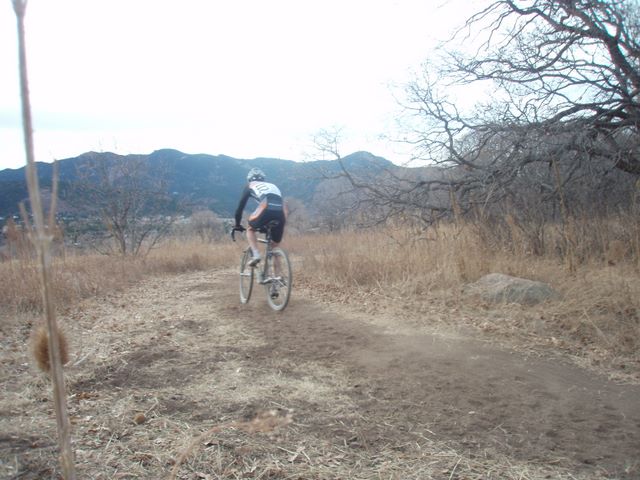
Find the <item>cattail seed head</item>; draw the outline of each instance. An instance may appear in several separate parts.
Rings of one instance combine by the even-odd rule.
[[[49,350],[48,331],[45,326],[39,326],[33,334],[31,344],[32,354],[37,365],[40,370],[48,373],[51,368],[49,357]],[[60,347],[60,353],[61,361],[63,365],[67,363],[69,359],[68,346],[65,334],[58,328],[58,335]]]

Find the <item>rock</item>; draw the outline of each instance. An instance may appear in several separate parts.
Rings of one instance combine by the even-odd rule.
[[[520,278],[498,273],[492,273],[482,277],[476,282],[466,285],[462,292],[466,294],[477,295],[487,301],[493,302],[516,303],[527,305],[532,305],[540,303],[544,301],[557,299],[561,296],[546,283]]]

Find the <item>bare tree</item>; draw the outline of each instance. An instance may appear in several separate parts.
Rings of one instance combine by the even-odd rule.
[[[640,8],[635,0],[493,0],[485,8],[471,16],[451,40],[443,44],[441,61],[425,64],[423,75],[407,85],[406,116],[407,140],[415,146],[415,158],[434,168],[416,169],[402,172],[391,169],[372,181],[363,182],[346,170],[341,173],[356,188],[366,193],[367,201],[378,207],[383,217],[402,215],[427,224],[450,213],[455,207],[463,211],[489,211],[491,206],[502,202],[513,207],[525,193],[523,204],[533,207],[540,200],[551,214],[558,211],[561,196],[568,208],[587,208],[589,199],[596,193],[606,193],[605,208],[625,197],[629,204],[634,184],[640,174]],[[467,93],[483,90],[491,94],[467,108],[454,94],[462,89]],[[321,137],[323,149],[337,153],[336,140]],[[459,40],[468,48],[453,49]],[[469,54],[469,45],[477,48]]]
[[[311,219],[307,208],[302,201],[297,198],[291,197],[285,198],[285,203],[287,210],[287,229],[289,232],[294,231],[299,233],[307,231],[311,225]]]
[[[350,183],[345,178],[335,178],[321,181],[316,188],[312,201],[312,215],[314,222],[317,226],[332,232],[341,230],[348,224],[354,210],[358,208],[358,204],[353,202],[353,198],[349,198],[354,190]]]
[[[547,162],[551,159],[572,157],[573,162],[595,160],[637,176],[640,175],[640,57],[638,4],[630,0],[497,0],[481,11],[470,17],[458,35],[478,41],[479,47],[472,55],[448,51],[438,74],[415,82],[409,88],[410,107],[420,120],[419,136],[414,138],[421,157],[438,162],[447,161],[494,175],[509,165],[511,175],[518,168],[534,162]],[[489,84],[496,87],[490,100],[465,115],[443,93],[453,85]]]
[[[143,155],[122,157],[114,155],[109,158],[100,158],[93,156],[81,165],[79,173],[80,180],[76,186],[79,198],[90,203],[84,209],[98,215],[105,229],[102,239],[107,241],[103,253],[117,253],[123,255],[143,255],[156,245],[159,240],[169,233],[171,227],[175,220],[175,206],[163,174],[159,169],[154,172],[149,169],[148,160]]]
[[[194,233],[204,242],[211,242],[215,239],[223,236],[225,232],[223,222],[215,213],[210,210],[200,210],[193,213],[190,218],[190,230]]]
[[[351,222],[361,226],[368,226],[383,223],[392,218],[398,218],[422,225],[428,225],[448,214],[450,205],[449,199],[454,177],[450,172],[439,168],[427,167],[408,169],[393,167],[378,169],[350,169],[344,162],[339,149],[341,139],[339,130],[321,130],[314,139],[315,149],[323,159],[330,158],[338,162],[340,169],[336,172],[323,172],[324,180],[317,189],[313,202],[319,215],[330,228],[342,228],[345,223]]]

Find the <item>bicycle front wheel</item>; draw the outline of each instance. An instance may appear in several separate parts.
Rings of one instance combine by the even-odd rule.
[[[252,292],[254,275],[254,269],[248,265],[252,257],[250,249],[247,249],[244,253],[241,259],[240,268],[240,300],[242,304],[246,304],[249,300]]]
[[[271,255],[267,259],[266,279],[265,284],[268,302],[271,308],[277,311],[283,310],[287,305],[289,301],[292,285],[292,271],[288,256],[284,250],[280,248],[276,248],[271,251]]]

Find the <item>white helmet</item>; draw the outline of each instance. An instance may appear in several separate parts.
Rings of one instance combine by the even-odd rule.
[[[258,168],[252,168],[249,172],[247,176],[247,182],[256,181],[260,181],[265,179],[265,175],[263,171]]]

